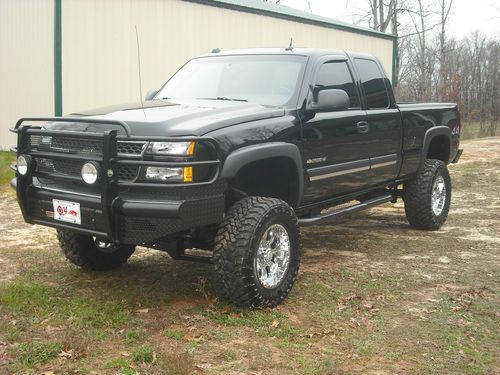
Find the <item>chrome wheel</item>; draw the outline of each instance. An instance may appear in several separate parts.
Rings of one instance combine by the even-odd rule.
[[[433,185],[431,199],[431,203],[433,212],[437,217],[441,214],[444,208],[446,201],[446,187],[444,178],[441,176],[437,176],[435,180]]]
[[[260,241],[255,260],[255,265],[258,278],[262,286],[269,289],[277,286],[282,281],[285,276],[289,266],[290,254],[290,239],[285,227],[279,224],[273,224],[264,233]]]
[[[106,253],[111,253],[117,250],[116,246],[115,246],[109,242],[105,241],[103,241],[100,239],[96,237],[93,237],[93,240],[95,245],[99,251]]]

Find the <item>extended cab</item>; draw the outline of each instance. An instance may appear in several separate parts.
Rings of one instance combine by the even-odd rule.
[[[18,136],[16,178],[13,182],[24,219],[29,223],[56,227],[61,248],[69,261],[84,268],[107,270],[124,264],[138,245],[168,252],[173,258],[213,263],[215,287],[222,297],[242,306],[275,306],[287,296],[297,275],[301,254],[300,226],[329,223],[366,208],[403,198],[407,218],[413,228],[436,230],[445,222],[450,205],[451,185],[447,164],[459,160],[460,119],[456,103],[397,104],[381,63],[372,56],[335,50],[289,49],[253,49],[211,53],[188,61],[161,89],[150,91],[143,103],[94,110],[57,118],[24,118],[19,120],[13,130]],[[193,247],[210,252],[192,251]]]

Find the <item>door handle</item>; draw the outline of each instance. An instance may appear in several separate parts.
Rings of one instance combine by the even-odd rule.
[[[370,126],[369,128],[369,123],[365,121],[361,121],[356,124],[356,126],[359,134],[365,134],[369,132]]]

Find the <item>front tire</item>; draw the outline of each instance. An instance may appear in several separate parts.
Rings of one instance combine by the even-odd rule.
[[[443,225],[447,218],[451,201],[451,182],[449,173],[446,165],[443,161],[434,159],[427,159],[415,179],[404,185],[403,198],[405,205],[405,210],[406,216],[410,224],[413,228],[425,230],[437,230]]]
[[[91,270],[104,271],[117,268],[126,263],[135,250],[135,246],[129,245],[114,245],[99,240],[91,236],[82,235],[72,231],[58,229],[57,236],[61,250],[67,259],[72,263],[82,268]]]
[[[298,273],[301,254],[301,237],[297,218],[292,208],[285,202],[276,198],[253,197],[247,197],[235,203],[231,208],[220,226],[217,234],[213,253],[214,269],[214,280],[216,291],[223,298],[241,307],[274,307],[283,301],[288,295]]]

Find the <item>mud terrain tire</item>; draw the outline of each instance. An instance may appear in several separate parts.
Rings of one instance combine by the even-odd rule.
[[[434,159],[427,159],[415,179],[409,182],[404,185],[403,196],[406,216],[412,228],[427,230],[436,230],[440,228],[446,220],[448,215],[451,199],[451,182],[449,173],[446,165],[443,161]]]
[[[285,202],[276,198],[253,197],[246,197],[235,203],[230,209],[219,227],[215,242],[213,254],[214,274],[214,284],[217,292],[222,298],[242,307],[274,307],[283,301],[289,294],[298,272],[301,254],[301,236],[296,215],[292,208]],[[270,270],[277,269],[279,264],[279,272],[272,275],[282,275],[272,279]],[[286,267],[283,259],[288,259]]]
[[[79,234],[68,230],[57,230],[57,236],[61,250],[67,259],[72,263],[82,268],[91,270],[104,271],[117,268],[126,263],[135,250],[135,246],[127,245],[112,246],[107,248],[100,249],[93,237]]]

